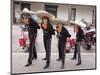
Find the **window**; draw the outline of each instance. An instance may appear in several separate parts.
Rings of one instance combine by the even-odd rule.
[[[71,8],[68,8],[68,20],[71,20]]]
[[[76,17],[76,8],[71,8],[71,20],[74,21],[75,21]]]
[[[45,10],[50,13],[54,15],[56,18],[57,16],[57,6],[53,5],[45,5]]]
[[[96,11],[94,10],[93,9],[92,16],[92,24],[95,24],[96,20],[95,22],[96,18],[96,14],[95,16]]]
[[[30,11],[30,4],[28,3],[21,3],[21,10],[25,9],[23,8],[28,8]]]

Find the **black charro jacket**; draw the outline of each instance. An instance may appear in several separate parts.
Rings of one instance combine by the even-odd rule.
[[[52,35],[55,35],[55,31],[52,25],[49,23],[47,27],[47,29],[45,29],[42,27],[42,23],[41,26],[42,30],[43,28],[43,35],[44,33],[43,37],[46,39],[48,39],[52,38]]]
[[[76,37],[76,42],[81,42],[82,40],[83,38],[84,40],[84,34],[82,30],[81,32],[77,32]]]
[[[62,29],[58,37],[59,39],[59,41],[66,42],[66,38],[68,37],[72,37],[71,36],[68,31],[65,27],[62,27]],[[57,33],[58,33],[58,32],[57,31]]]
[[[28,29],[29,39],[33,38],[35,36],[36,38],[37,33],[37,29],[41,29],[40,28],[37,22],[33,20],[29,25],[26,25],[26,26]]]

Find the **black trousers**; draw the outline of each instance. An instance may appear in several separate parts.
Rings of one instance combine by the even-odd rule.
[[[49,39],[45,39],[45,36],[44,38],[43,41],[44,39],[44,44],[46,55],[46,61],[47,59],[46,64],[49,65],[50,64],[50,60],[51,52],[51,38]]]
[[[76,59],[78,55],[78,63],[81,63],[81,59],[80,46],[80,42],[76,42],[75,47],[74,56],[72,57]]]
[[[62,40],[58,40],[58,47],[59,59],[61,59],[62,63],[63,66],[65,62],[65,42]]]
[[[38,34],[33,34],[35,35],[30,35],[29,38],[30,42],[29,47],[29,54],[28,63],[32,63],[33,58],[37,58],[37,55],[35,46],[35,42],[36,36]]]

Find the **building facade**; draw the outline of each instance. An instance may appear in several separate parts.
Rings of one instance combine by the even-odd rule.
[[[96,20],[96,7],[95,6],[83,5],[79,5],[65,4],[60,4],[50,3],[46,3],[32,2],[28,2],[18,1],[14,1],[13,6],[13,22],[15,23],[16,22],[20,22],[20,13],[23,9],[24,8],[28,8],[30,10],[35,12],[41,10],[45,10],[53,14],[54,16],[55,14],[55,17],[59,19],[63,19],[67,21],[67,20],[80,21],[83,19],[84,19],[88,22],[94,24],[95,24]]]

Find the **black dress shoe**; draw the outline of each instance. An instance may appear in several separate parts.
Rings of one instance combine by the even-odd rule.
[[[33,64],[31,63],[29,63],[24,66],[27,67]]]
[[[71,58],[71,60],[75,60],[77,58]]]
[[[44,60],[46,60],[46,58],[41,59]]]
[[[81,63],[82,62],[78,63],[75,65],[80,65]]]
[[[60,61],[62,59],[57,59],[57,61]]]
[[[49,66],[50,65],[46,65],[43,69],[47,69]]]

